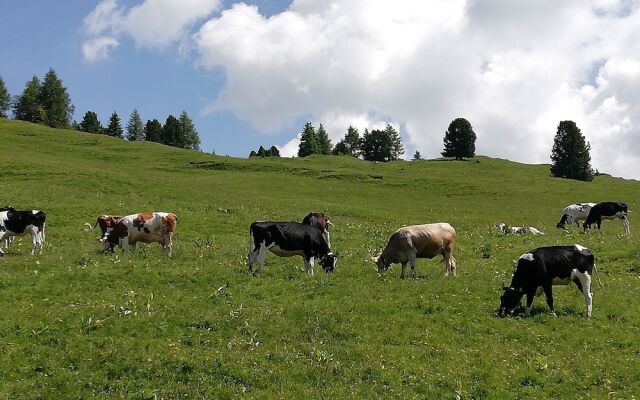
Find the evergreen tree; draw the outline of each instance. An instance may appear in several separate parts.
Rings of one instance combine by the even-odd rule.
[[[327,155],[331,154],[332,146],[331,141],[327,133],[322,124],[320,124],[318,130],[316,134],[318,149],[319,154]]]
[[[13,106],[13,111],[15,119],[36,123],[41,123],[45,121],[46,115],[43,108],[38,101],[38,94],[41,84],[36,75],[28,82],[27,82],[23,93],[15,98]]]
[[[166,120],[163,126],[163,134],[161,142],[164,144],[175,147],[184,147],[185,141],[182,135],[182,128],[180,122],[173,115],[169,115]]]
[[[163,132],[163,128],[161,124],[156,118],[152,120],[148,120],[145,125],[144,131],[145,135],[145,140],[148,141],[161,143],[164,135]]]
[[[91,111],[87,111],[84,116],[82,120],[78,126],[78,130],[89,133],[94,133],[98,134],[102,133],[102,127],[96,113]]]
[[[122,129],[120,118],[115,111],[110,115],[109,123],[105,131],[107,135],[120,138],[123,138],[123,127]]]
[[[360,154],[361,139],[360,139],[358,130],[350,125],[345,136],[342,140],[337,143],[332,152],[332,154],[337,155],[350,155],[357,158]]]
[[[8,116],[7,112],[10,107],[11,98],[9,93],[5,85],[5,82],[0,75],[0,118],[7,118]]]
[[[256,157],[258,156],[256,152],[252,150],[249,155],[250,159],[252,157]]]
[[[580,130],[573,121],[561,121],[558,126],[551,155],[552,164],[551,167],[551,176],[588,181],[592,181],[594,173],[590,164],[590,145],[585,139]]]
[[[80,131],[80,127],[79,123],[75,120],[73,120],[71,124],[71,125],[70,129],[78,131]]]
[[[266,151],[262,145],[261,145],[258,150],[257,154],[259,157],[263,157],[267,156]]]
[[[199,135],[195,128],[193,122],[186,112],[187,111],[182,111],[179,120],[181,129],[182,143],[183,143],[182,147],[194,150],[200,150],[200,140]]]
[[[421,154],[417,149],[413,157],[413,160],[422,160],[422,158]]]
[[[138,112],[137,109],[134,109],[129,119],[127,126],[127,139],[130,141],[141,141],[145,140],[144,125]]]
[[[470,123],[465,118],[457,118],[451,122],[444,136],[444,151],[441,153],[443,157],[454,157],[458,160],[462,160],[464,158],[471,158],[475,156],[475,147],[476,135]]]
[[[280,157],[280,154],[278,148],[275,146],[271,146],[267,152],[268,152],[270,157]]]
[[[393,161],[398,159],[404,153],[404,149],[402,141],[398,132],[388,123],[384,131],[389,138],[390,142],[390,147],[387,161]]]
[[[299,146],[298,155],[300,157],[305,157],[310,155],[319,153],[319,148],[316,135],[315,129],[311,123],[306,123],[302,132]]]
[[[365,133],[362,148],[362,154],[364,159],[368,161],[376,161],[380,162],[389,161],[391,154],[392,143],[391,142],[391,137],[384,132],[386,131],[377,130],[373,130],[369,133],[365,129]]]
[[[37,96],[38,104],[42,106],[46,115],[45,122],[48,126],[55,128],[68,128],[74,111],[74,107],[66,88],[62,85],[62,81],[58,77],[53,69],[49,69],[43,80],[42,84],[39,88]]]

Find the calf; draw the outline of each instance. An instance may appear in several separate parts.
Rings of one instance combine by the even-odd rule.
[[[503,223],[497,225],[501,233],[505,235],[510,232],[516,235],[522,235],[528,233],[535,235],[544,235],[544,233],[534,227],[526,227],[528,226],[520,227],[510,227]]]
[[[428,224],[408,226],[400,228],[391,235],[385,248],[379,256],[371,258],[376,264],[380,275],[387,270],[392,263],[400,263],[402,266],[400,278],[404,278],[406,264],[410,263],[412,277],[416,277],[416,258],[432,258],[438,255],[442,255],[445,263],[445,277],[451,272],[455,277],[456,273],[456,261],[452,254],[453,252],[456,233],[453,227],[447,223]]]
[[[333,272],[336,266],[337,258],[331,251],[320,230],[314,226],[293,222],[281,222],[257,221],[250,224],[250,238],[252,246],[248,256],[248,272],[253,273],[252,265],[257,260],[258,264],[257,273],[263,268],[267,250],[281,257],[300,256],[304,258],[306,271],[309,275],[313,275],[314,259],[318,259],[323,269],[327,273]]]
[[[42,253],[45,237],[45,228],[46,214],[40,210],[18,211],[11,207],[4,207],[0,213],[0,240],[5,239],[5,246],[7,246],[12,242],[12,237],[24,234],[29,232],[32,240],[31,255],[34,255],[37,246]],[[0,256],[5,255],[0,247]]]
[[[304,224],[313,226],[319,229],[322,233],[326,241],[328,246],[331,247],[329,229],[333,224],[330,220],[328,216],[323,213],[311,212],[305,216],[302,222]]]
[[[596,224],[598,230],[600,230],[602,219],[620,219],[623,224],[625,233],[629,235],[630,230],[629,222],[627,217],[628,207],[626,203],[618,202],[601,202],[592,207],[583,225],[585,233],[589,227],[590,228],[592,224]]]
[[[94,229],[99,226],[101,231],[101,238],[98,240],[102,242],[106,239],[106,234],[111,230],[112,230],[115,225],[123,216],[115,215],[102,215],[97,218],[96,222],[92,228],[91,223],[85,223],[85,231],[89,231]]]
[[[541,247],[521,255],[517,262],[510,286],[503,288],[500,307],[498,312],[499,316],[511,315],[523,296],[527,296],[527,302],[524,315],[529,316],[534,296],[539,296],[544,292],[551,314],[555,316],[552,292],[552,285],[566,285],[573,281],[583,294],[585,300],[587,317],[590,318],[592,314],[592,304],[591,281],[592,272],[595,267],[594,254],[588,249],[577,244],[573,246],[563,246]]]
[[[568,206],[564,208],[563,213],[560,220],[557,224],[556,227],[560,229],[566,229],[565,224],[573,225],[574,223],[578,226],[580,226],[578,221],[582,221],[586,220],[592,207],[596,205],[596,203],[576,203]]]
[[[170,257],[172,253],[172,237],[176,229],[178,219],[175,214],[163,212],[150,212],[128,215],[123,217],[116,222],[113,228],[106,234],[106,238],[103,242],[105,252],[109,251],[113,252],[116,246],[120,246],[124,255],[127,251],[130,244],[134,251],[137,242],[148,243],[159,243]]]

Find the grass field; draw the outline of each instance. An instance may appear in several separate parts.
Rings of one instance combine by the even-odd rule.
[[[44,127],[15,121],[0,120],[0,203],[23,209],[39,208],[47,212],[47,241],[44,253],[31,258],[29,237],[18,239],[0,261],[0,399],[115,398],[140,399],[215,398],[266,398],[543,399],[629,399],[640,396],[640,251],[636,215],[640,201],[640,183],[600,175],[591,183],[549,178],[547,168],[482,157],[467,162],[427,161],[374,164],[346,157],[247,160],[196,153],[149,143],[126,143],[118,139]],[[583,297],[574,286],[553,288],[558,318],[549,315],[543,298],[536,298],[531,318],[495,318],[502,284],[509,283],[514,260],[522,253],[539,246],[579,243],[593,250],[606,293],[594,284],[594,318],[583,318]],[[335,274],[309,277],[302,271],[302,258],[283,259],[270,254],[261,276],[247,275],[248,224],[257,219],[298,220],[310,211],[325,211],[333,220],[332,244],[339,257]],[[402,225],[446,221],[457,229],[458,278],[444,277],[441,260],[418,260],[418,279],[399,280],[399,264],[379,279],[369,258],[382,248],[391,232]],[[179,218],[172,259],[165,258],[159,246],[140,246],[136,255],[101,255],[97,231],[87,233],[81,228],[102,213],[125,214],[146,210],[175,212]],[[563,232],[554,228],[563,208],[572,202],[608,200],[628,202],[632,234],[626,237],[619,221],[604,221],[602,233]],[[537,226],[546,236],[501,237],[494,226],[498,223]]]

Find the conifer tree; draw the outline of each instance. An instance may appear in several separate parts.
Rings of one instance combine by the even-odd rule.
[[[89,133],[94,133],[98,134],[102,133],[102,127],[96,113],[91,111],[87,111],[78,126],[78,130]]]
[[[0,75],[0,118],[7,118],[8,114],[7,113],[10,107],[11,98],[9,93],[5,85],[5,82]]]
[[[387,124],[384,132],[389,138],[391,147],[390,145],[389,153],[387,157],[387,161],[393,161],[398,159],[404,153],[404,149],[402,141],[399,133],[395,130],[391,124]]]
[[[594,172],[590,164],[590,145],[585,139],[575,122],[567,120],[559,123],[552,150],[551,157],[552,163],[550,171],[552,176],[586,181],[592,181]]]
[[[145,134],[145,141],[156,142],[161,143],[163,139],[164,134],[163,133],[163,128],[161,124],[157,119],[153,119],[146,122],[144,130]]]
[[[347,132],[342,140],[337,143],[332,152],[332,154],[337,155],[350,155],[354,157],[358,157],[360,155],[361,141],[358,130],[350,125]]]
[[[32,79],[26,83],[23,93],[15,98],[13,106],[13,111],[15,119],[36,123],[42,123],[46,120],[46,115],[38,100],[38,93],[41,85],[38,77],[34,75]]]
[[[317,141],[318,147],[318,153],[320,154],[327,155],[331,154],[332,147],[330,138],[329,138],[327,133],[325,129],[322,124],[320,124],[316,134]]]
[[[137,109],[134,109],[129,119],[127,126],[127,140],[132,141],[145,141],[144,125],[141,118],[139,113],[138,113]]]
[[[270,157],[280,157],[280,153],[277,147],[276,146],[272,146],[266,151],[268,152]]]
[[[413,160],[422,160],[422,158],[421,154],[417,149],[413,157]]]
[[[185,140],[182,135],[182,128],[180,122],[173,115],[169,115],[166,120],[163,126],[162,131],[163,133],[161,142],[164,144],[175,147],[184,147]]]
[[[55,128],[69,128],[74,108],[66,88],[62,85],[62,81],[58,77],[53,69],[49,69],[42,83],[39,88],[37,95],[38,103],[43,109],[46,115],[45,120],[46,125]]]
[[[306,123],[303,129],[301,136],[298,153],[298,157],[305,157],[310,155],[319,153],[319,148],[317,139],[315,129],[311,123]]]
[[[464,158],[471,158],[475,156],[475,147],[476,135],[470,123],[465,118],[457,118],[451,122],[444,136],[444,151],[441,153],[443,157],[454,157],[458,160],[462,160]]]
[[[110,115],[109,123],[104,133],[108,135],[114,137],[123,138],[123,129],[121,125],[120,117],[118,115],[115,111]]]
[[[183,110],[179,118],[182,140],[181,138],[182,147],[198,151],[200,148],[200,138],[198,133],[193,122],[186,112]]]

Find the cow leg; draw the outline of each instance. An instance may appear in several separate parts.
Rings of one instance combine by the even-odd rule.
[[[260,251],[260,247],[255,247],[251,250],[250,250],[247,256],[247,260],[248,272],[251,273],[253,269],[252,266],[254,262],[258,256]]]
[[[526,295],[526,299],[525,316],[530,316],[531,309],[532,305],[535,295],[535,290],[536,289],[527,291]]]
[[[405,271],[407,263],[405,262],[401,264],[401,273],[400,278],[403,279],[405,278]]]
[[[628,218],[624,217],[623,219],[622,217],[623,227],[624,225],[624,230],[625,234],[629,234],[630,232],[630,227],[629,223]]]
[[[260,272],[263,268],[266,257],[267,251],[268,250],[265,243],[261,243],[257,257],[258,266],[256,270],[256,273]]]
[[[416,262],[416,255],[415,253],[411,253],[409,256],[409,261],[411,268],[411,274],[412,278],[416,278],[417,277]]]
[[[546,301],[548,305],[550,310],[550,314],[554,316],[558,316],[555,313],[554,306],[552,290],[552,286],[551,282],[546,282],[543,286],[544,294],[545,292]]]
[[[38,245],[39,238],[39,234],[38,233],[37,228],[33,229],[32,228],[30,232],[31,236],[31,251],[30,255],[32,256],[35,254],[35,250]]]
[[[313,268],[314,264],[314,258],[312,257],[306,257],[305,255],[305,268],[307,272],[310,276],[314,276],[314,272]]]
[[[591,282],[591,278],[590,274],[586,273],[582,273],[578,271],[575,272],[578,281],[576,283],[583,294],[587,311],[587,318],[591,318],[592,314],[592,301]]]
[[[120,241],[120,245],[122,249],[122,252],[123,256],[127,252],[129,244],[129,240],[128,236],[123,238],[122,238],[118,241]]]

